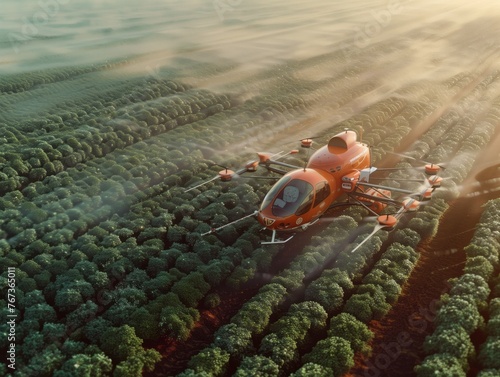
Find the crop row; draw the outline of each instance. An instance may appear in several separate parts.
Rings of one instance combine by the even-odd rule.
[[[59,68],[35,72],[30,72],[24,73],[20,78],[18,74],[15,74],[4,76],[0,87],[0,91],[4,94],[9,94],[28,91],[39,86],[62,81],[68,80],[87,73],[96,71],[109,69],[117,65],[116,61],[115,63],[107,63],[84,67]]]
[[[428,355],[416,369],[418,376],[434,376],[436,372],[449,373],[459,376],[466,376],[472,362],[478,362],[483,370],[479,376],[497,375],[500,368],[497,355],[498,345],[498,298],[499,294],[497,273],[499,267],[500,245],[500,239],[498,235],[498,220],[500,212],[500,200],[490,200],[486,205],[471,242],[464,250],[466,254],[466,261],[463,275],[450,281],[451,290],[440,298],[440,307],[437,313],[434,332],[425,339],[424,349]],[[478,336],[477,331],[485,334],[487,340],[480,346],[478,355],[470,337]],[[488,320],[486,324],[483,317]],[[494,287],[492,293],[490,287]]]
[[[479,238],[479,234],[492,233],[483,228],[479,228],[472,244],[466,249],[468,256],[464,275],[452,283],[453,287],[449,295],[442,298],[443,306],[438,313],[437,328],[433,335],[427,339],[425,345],[426,351],[433,354],[416,369],[421,376],[433,375],[437,369],[449,374],[450,368],[458,375],[464,375],[469,367],[469,361],[474,358],[475,351],[470,339],[470,335],[481,326],[481,317],[479,313],[484,306],[489,293],[488,281],[498,262],[497,253],[492,253],[491,247],[486,251],[480,252],[478,246],[487,244],[492,237]],[[477,109],[482,115],[483,120],[473,128],[471,116],[459,119],[453,112],[442,118],[430,132],[434,133],[452,135],[440,143],[438,151],[432,151],[427,159],[434,160],[438,159],[449,160],[454,153],[456,155],[444,173],[452,179],[446,183],[449,188],[442,193],[437,192],[436,196],[450,199],[457,195],[453,188],[467,176],[478,153],[488,142],[495,132],[495,120],[499,115],[498,100],[496,100],[486,112],[483,108]],[[422,158],[417,152],[428,149],[422,147],[423,140],[427,140],[425,134],[416,144],[413,157]],[[426,218],[421,224],[417,224],[415,219],[411,220],[409,225],[425,226],[433,219]],[[490,77],[483,84],[491,84]],[[491,214],[486,216],[489,222],[492,218]],[[436,139],[428,139],[430,145]],[[493,74],[494,79],[498,79],[498,74]],[[469,296],[475,291],[475,298]],[[492,95],[496,90],[486,94]]]
[[[163,90],[154,91],[150,88],[144,90],[151,90],[155,96],[149,101],[122,107],[117,112],[112,104],[105,104],[108,113],[106,117],[101,113],[89,115],[81,109],[74,113],[67,111],[50,115],[46,119],[38,120],[25,125],[1,127],[0,136],[5,143],[4,150],[0,157],[2,168],[0,187],[0,193],[4,194],[25,187],[31,182],[41,181],[46,177],[56,174],[68,168],[76,166],[96,157],[101,157],[118,148],[120,149],[177,127],[200,120],[229,108],[231,105],[226,95],[214,95],[206,91],[180,89],[178,84],[165,81],[156,85]],[[45,130],[44,134],[36,137],[31,136],[30,132]],[[18,129],[29,129],[24,133]]]

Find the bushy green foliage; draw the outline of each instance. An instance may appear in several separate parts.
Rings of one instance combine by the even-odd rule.
[[[361,352],[365,354],[370,353],[370,347],[367,346],[367,342],[371,340],[373,336],[372,332],[365,323],[361,322],[352,315],[348,313],[341,313],[338,315],[331,318],[328,333],[330,337],[334,336],[343,338],[349,341],[350,345],[354,352]]]
[[[62,367],[54,373],[54,377],[63,377],[69,375],[81,377],[89,375],[99,377],[108,376],[112,369],[112,360],[104,354],[100,353],[91,355],[83,354],[76,354],[64,362]]]
[[[279,376],[280,374],[279,366],[270,359],[264,356],[256,355],[254,356],[250,356],[244,357],[240,365],[234,374],[235,377],[250,377],[258,375],[265,377],[270,377]]]
[[[203,350],[189,360],[188,367],[197,373],[207,373],[213,376],[218,376],[223,374],[227,367],[230,358],[230,354],[222,349],[217,347],[207,348]]]
[[[118,328],[112,327],[107,329],[101,336],[101,349],[115,361],[119,362],[143,352],[142,342],[135,334],[134,329],[129,326],[125,325]]]
[[[311,284],[307,288],[305,294],[305,299],[315,301],[322,305],[327,312],[332,312],[340,308],[343,304],[344,290],[334,281],[328,277],[324,277],[316,280]]]
[[[329,377],[333,375],[333,371],[331,368],[321,365],[309,362],[304,364],[295,372],[290,375],[292,377]]]
[[[297,289],[301,287],[303,283],[302,282],[305,275],[303,271],[288,269],[282,272],[277,276],[273,277],[272,282],[279,284],[285,287],[288,292],[292,292]]]
[[[487,300],[487,299],[490,294],[490,289],[486,281],[479,275],[465,273],[457,279],[451,282],[453,286],[450,291],[450,296],[459,296],[463,297],[470,296],[474,298],[478,304]]]
[[[214,335],[214,345],[219,348],[226,351],[233,356],[242,357],[253,348],[251,336],[251,332],[244,328],[240,327],[236,324],[230,323],[219,328]]]
[[[463,298],[459,296],[452,296],[444,299],[443,305],[438,312],[436,318],[436,326],[456,324],[460,326],[470,335],[479,325],[482,319],[476,306],[473,299],[467,300],[467,296]]]
[[[416,372],[418,377],[425,377],[436,376],[437,374],[442,375],[461,377],[465,377],[466,375],[462,368],[460,361],[455,357],[451,355],[444,353],[446,354],[436,354],[426,357],[423,362],[415,367]]]
[[[210,288],[210,285],[204,280],[203,275],[199,272],[193,272],[181,279],[173,285],[172,290],[173,293],[177,294],[182,303],[188,307],[192,308],[196,307],[199,301],[203,298]]]
[[[159,326],[163,333],[176,338],[184,340],[188,338],[190,331],[194,325],[195,321],[199,319],[199,313],[196,309],[184,306],[178,296],[171,292],[170,291],[161,301],[162,306],[160,307],[159,320]]]
[[[302,360],[304,364],[308,363],[312,363],[320,365],[326,368],[331,368],[334,376],[340,376],[354,365],[354,353],[350,346],[350,343],[345,339],[338,337],[328,337],[327,339],[321,340],[317,343],[311,352],[303,356]]]
[[[500,371],[500,369],[484,369],[479,372],[477,376],[480,377],[494,377],[499,375]]]
[[[276,333],[270,333],[262,339],[261,344],[259,349],[259,353],[270,358],[281,368],[289,364],[298,360],[299,358],[297,343],[293,338],[287,336],[283,337],[278,336]]]
[[[482,277],[486,282],[493,276],[494,268],[490,261],[481,255],[478,255],[473,257],[467,258],[465,267],[464,268],[464,272],[468,274],[477,275]]]
[[[460,325],[451,325],[446,327],[442,326],[438,327],[434,333],[426,338],[424,345],[424,349],[427,354],[447,354],[451,355],[460,361],[462,368],[467,371],[469,362],[475,355],[475,349],[470,339],[469,335]]]
[[[465,375],[469,368],[469,363],[475,355],[475,350],[471,340],[471,335],[479,329],[483,329],[483,319],[479,312],[486,312],[488,298],[492,292],[488,283],[492,278],[493,270],[498,261],[498,245],[491,230],[492,222],[492,213],[499,213],[494,201],[490,201],[487,205],[471,242],[465,249],[467,257],[463,275],[450,281],[452,286],[449,293],[441,297],[441,305],[436,318],[436,328],[433,334],[427,337],[424,347],[427,353],[434,354],[427,357],[421,365],[416,368],[420,375],[430,375],[432,368],[444,368],[441,364],[445,359],[450,370],[458,375]],[[497,299],[493,298],[490,302],[490,318],[486,327],[487,339],[481,346],[477,357],[483,368],[498,368],[497,358],[494,357],[497,337],[500,333],[497,329],[497,315],[500,311],[497,307]],[[483,375],[488,375],[492,372],[484,371]],[[457,364],[459,364],[462,370],[458,371]]]
[[[286,290],[281,285],[272,283],[262,287],[258,294],[244,304],[240,311],[236,315],[232,317],[231,322],[250,331],[252,334],[259,334],[267,327],[270,317],[280,304],[284,301]]]
[[[377,289],[371,292],[357,293],[351,296],[347,301],[344,308],[344,312],[351,314],[361,321],[367,323],[373,319],[379,319],[386,314],[390,307],[390,305],[385,302],[384,294],[379,290]]]
[[[478,355],[478,359],[484,368],[489,368],[500,369],[500,361],[498,358],[498,354],[500,351],[500,338],[495,336],[491,336],[487,338],[486,342],[482,344]]]

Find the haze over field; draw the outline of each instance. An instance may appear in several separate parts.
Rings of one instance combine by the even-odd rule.
[[[188,76],[189,61],[215,64],[239,77],[274,65],[292,60],[309,58],[340,49],[346,53],[357,49],[356,54],[378,43],[389,43],[397,50],[383,56],[385,63],[385,79],[394,86],[401,82],[418,78],[439,78],[470,67],[479,55],[497,50],[500,9],[498,2],[485,0],[473,3],[466,1],[451,1],[359,0],[347,3],[316,0],[308,2],[296,1],[236,1],[214,0],[161,1],[147,0],[141,2],[62,0],[3,0],[0,21],[1,50],[0,50],[1,73],[26,71],[52,67],[100,62],[114,59],[135,58],[129,67],[145,74],[159,66],[172,66],[183,71]],[[326,66],[315,77],[332,75]],[[364,60],[376,63],[369,55]]]
[[[26,1],[4,0],[0,17],[0,74],[34,71],[42,69],[126,60],[125,64],[108,73],[105,81],[136,76],[165,75],[198,87],[234,93],[246,99],[281,85],[282,73],[300,80],[320,83],[325,80],[336,79],[342,85],[331,93],[331,102],[342,91],[353,91],[361,85],[370,85],[369,89],[346,105],[330,107],[330,103],[319,102],[308,116],[307,128],[312,132],[317,132],[329,125],[354,114],[367,105],[392,95],[407,84],[424,80],[441,81],[465,71],[496,68],[500,35],[500,5],[495,1],[407,1],[399,0],[338,2],[322,1],[236,1],[214,0],[161,1],[147,0],[138,2],[62,0]],[[56,93],[39,96],[36,102],[12,104],[12,118],[36,114],[39,109],[48,107],[68,96],[78,100],[99,89],[101,77],[94,79],[87,77],[88,81],[76,90],[78,82],[62,85]],[[344,64],[332,64],[329,55],[344,57]]]

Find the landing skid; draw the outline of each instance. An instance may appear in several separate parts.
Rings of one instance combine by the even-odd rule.
[[[276,239],[276,230],[272,230],[272,234],[271,241],[261,241],[262,246],[263,245],[282,244],[283,244],[291,240],[294,236],[294,234],[285,240],[282,240]]]

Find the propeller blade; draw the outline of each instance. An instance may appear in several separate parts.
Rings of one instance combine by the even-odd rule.
[[[343,220],[337,216],[331,216],[329,217],[320,217],[318,220],[319,223],[329,223],[341,220]]]
[[[361,219],[361,223],[366,223],[375,222],[377,220],[378,216],[366,216]]]
[[[211,182],[216,180],[220,178],[220,176],[218,175],[210,179],[192,187],[185,190],[184,192],[188,192],[195,189],[200,187]]]
[[[362,246],[376,234],[376,233],[384,228],[384,226],[380,224],[377,224],[369,235],[359,244],[352,250],[351,249],[351,253],[353,253],[357,250]]]
[[[313,140],[322,138],[328,135],[326,134],[322,134],[324,135],[319,135],[307,137],[302,138],[299,140],[297,141],[309,140]]]
[[[256,216],[258,214],[258,210],[255,210],[255,211],[250,214],[249,214],[231,222],[223,225],[216,228],[211,228],[211,230],[207,232],[201,234],[201,236],[203,236],[215,233],[220,230],[232,225],[233,225],[250,217]]]
[[[192,190],[200,187],[204,185],[217,179],[219,179],[222,181],[229,181],[235,178],[240,178],[243,173],[248,172],[255,172],[259,164],[259,160],[249,160],[244,166],[244,167],[236,171],[231,170],[227,167],[220,164],[214,163],[208,166],[215,166],[223,168],[218,174],[218,175],[208,180],[187,189],[185,192],[188,192]]]
[[[422,161],[414,157],[401,153],[389,151],[385,151],[386,153],[398,156],[404,158],[417,161],[417,160]]]
[[[270,159],[275,161],[285,157],[292,154],[295,154],[299,153],[299,150],[293,149],[294,150],[286,151],[281,151],[275,154],[270,156]]]
[[[382,180],[401,182],[422,182],[422,179],[412,179],[400,178],[382,177],[370,177],[370,181],[375,180],[383,181]]]
[[[447,163],[442,162],[436,163],[431,162],[418,158],[401,153],[396,152],[386,151],[386,153],[387,153],[398,156],[403,158],[408,159],[419,162],[424,163],[424,164],[433,166],[433,165],[437,166],[445,171]]]

